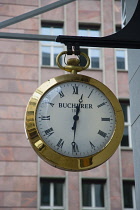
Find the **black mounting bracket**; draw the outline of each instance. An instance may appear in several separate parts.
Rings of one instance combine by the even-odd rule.
[[[94,37],[74,36],[69,36],[61,35],[57,36],[56,41],[56,42],[60,42],[66,45],[67,47],[68,52],[70,53],[72,52],[72,48],[73,46],[75,50],[75,54],[78,54],[80,50],[79,47],[81,46],[94,47],[98,47],[117,48],[123,48],[136,49],[140,49],[140,0],[139,0],[135,11],[131,19],[127,25],[122,29],[116,33],[113,34],[108,36],[102,37]]]

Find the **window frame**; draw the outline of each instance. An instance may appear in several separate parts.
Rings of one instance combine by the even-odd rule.
[[[123,209],[126,210],[136,210],[136,202],[135,189],[135,184],[134,180],[123,180],[123,184],[122,182],[123,186],[124,189],[124,183],[126,183],[131,184],[132,196],[132,200],[133,208],[128,208],[126,207],[125,209],[124,204],[125,206],[124,197],[124,191],[123,194]]]
[[[79,24],[78,32],[78,36],[85,36],[80,34],[80,30],[85,30],[86,32],[86,36],[87,36],[91,37],[92,30],[98,31],[99,35],[95,37],[100,37],[101,35],[101,30],[100,25],[89,25]],[[88,71],[89,70],[101,70],[102,68],[102,49],[98,47],[81,47],[81,51],[82,53],[82,49],[87,49],[88,53],[88,55],[90,58],[91,60],[91,51],[94,50],[99,50],[99,55],[100,53],[99,60],[99,67],[92,67],[91,65],[91,61],[89,67]]]
[[[62,48],[61,53],[64,49],[64,46],[62,44],[58,42],[48,41],[40,41],[40,50],[41,54],[40,65],[43,67],[49,67],[47,66],[51,67],[56,68],[57,66],[54,61],[55,56],[54,49],[57,48]],[[48,22],[42,22],[41,24],[40,33],[43,35],[56,35],[56,36],[58,35],[53,33],[55,32],[53,32],[55,28],[59,28],[59,27],[61,28],[63,32],[62,35],[64,35],[64,24],[63,22],[59,23],[55,22],[52,23]],[[46,65],[47,64],[43,64],[43,54],[42,47],[49,47],[50,49],[50,64]],[[49,28],[50,28],[50,34],[46,34],[42,33],[42,28],[44,27],[45,29],[45,26]],[[60,33],[59,35],[61,35]]]
[[[106,180],[100,179],[102,180],[98,179],[99,180],[93,179],[88,179],[84,178],[86,179],[82,179],[81,184],[83,185],[84,182],[87,183],[91,184],[91,199],[92,203],[91,205],[93,206],[88,207],[90,206],[83,206],[83,192],[81,189],[81,195],[82,193],[81,199],[82,205],[81,203],[82,209],[83,210],[105,210],[107,208],[106,205],[106,192],[105,194],[106,188]],[[95,204],[95,184],[102,184],[103,186],[104,202],[103,200],[104,204],[104,207],[96,207]]]
[[[122,150],[123,149],[131,149],[132,151],[132,145],[131,130],[131,122],[130,109],[130,105],[129,100],[119,100],[120,102],[120,104],[126,104],[127,108],[127,121],[126,123],[124,118],[124,128],[127,127],[128,127],[128,141],[129,145],[127,146],[125,146],[121,145],[121,142],[120,145]]]
[[[43,209],[48,210],[46,209],[51,210],[56,210],[54,209],[60,210],[58,209],[63,210],[61,209],[65,210],[65,205],[66,207],[65,200],[65,179],[63,178],[51,178],[41,177],[40,180],[40,200],[39,209],[41,210],[45,210]],[[47,181],[47,179],[49,184],[50,182],[50,205],[46,206],[47,205],[41,205],[41,181],[43,180]],[[62,194],[63,198],[63,206],[55,206],[54,203],[54,183],[58,182],[57,181],[61,183],[62,183],[63,187],[63,194],[62,192],[63,196]]]
[[[128,59],[127,58],[128,54],[127,49],[118,48],[116,49],[115,50],[115,64],[117,71],[128,71]],[[117,65],[117,51],[121,51],[124,52],[124,62],[125,68],[123,69],[118,68]]]

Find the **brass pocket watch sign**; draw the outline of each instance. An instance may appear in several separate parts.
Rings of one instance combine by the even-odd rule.
[[[117,149],[123,134],[124,122],[122,109],[117,99],[110,89],[100,82],[90,77],[78,74],[77,71],[81,71],[89,66],[89,59],[83,52],[82,55],[86,58],[87,62],[86,67],[80,67],[77,60],[73,59],[69,62],[70,64],[65,67],[61,66],[59,60],[62,55],[67,53],[63,51],[57,58],[58,67],[73,73],[67,74],[53,78],[41,85],[32,95],[27,106],[25,118],[25,127],[28,139],[36,153],[45,161],[51,165],[61,169],[75,171],[89,170],[100,165],[110,158]],[[71,66],[71,62],[75,64]]]

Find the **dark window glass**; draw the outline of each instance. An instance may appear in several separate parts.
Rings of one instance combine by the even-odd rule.
[[[78,35],[81,36],[97,37],[100,37],[100,26],[97,26],[93,25],[95,26],[91,25],[80,25],[79,28]]]
[[[41,206],[49,206],[50,204],[50,183],[45,180],[42,180],[41,183]]]
[[[116,28],[116,32],[119,32],[121,29],[121,25],[117,25]]]
[[[128,103],[121,103],[122,108],[124,116],[125,123],[126,122],[128,122],[128,112],[127,111]]]
[[[80,56],[80,66],[85,66],[87,62],[84,56]],[[82,48],[81,51],[82,52],[86,54],[87,56],[88,54],[88,49]]]
[[[99,68],[99,67],[100,63],[99,65],[100,54],[100,50],[98,49],[91,49],[91,67],[94,68]]]
[[[63,183],[56,183],[58,182],[54,183],[54,206],[63,206]]]
[[[83,183],[82,188],[82,194],[83,206],[92,206],[92,204],[91,201],[92,203],[91,198],[91,184],[89,183]]]
[[[95,184],[95,206],[98,207],[104,207],[104,185],[102,184]]]
[[[123,137],[121,142],[121,146],[129,146],[129,141],[128,130],[128,126],[125,126],[124,131]]]
[[[129,134],[128,130],[130,125],[127,123],[130,123],[128,119],[128,110],[129,102],[127,101],[124,101],[120,102],[121,104],[124,116],[124,118],[125,124],[123,137],[121,142],[121,146],[125,146],[129,147]]]
[[[127,182],[127,181],[123,183],[123,188],[124,202],[124,208],[133,208],[133,198],[132,191],[133,183],[129,182]]]
[[[50,65],[50,47],[48,47],[42,46],[42,65]]]
[[[117,50],[116,53],[117,65],[117,69],[125,69],[125,51]]]

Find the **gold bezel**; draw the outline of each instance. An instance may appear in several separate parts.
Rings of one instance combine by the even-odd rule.
[[[116,97],[109,88],[100,82],[90,77],[82,75],[76,74],[64,74],[66,75],[59,76],[51,79],[41,85],[34,93],[30,99],[26,109],[25,120],[25,128],[27,136],[33,148],[38,155],[45,161],[51,165],[58,168],[65,170],[78,171],[82,171],[91,169],[96,167],[100,165],[110,158],[114,153],[118,147],[120,142],[122,138],[124,127],[124,121],[123,112],[119,102]],[[115,115],[116,119],[116,123],[115,130],[109,142],[104,149],[97,153],[96,154],[81,158],[82,157],[72,157],[64,156],[51,149],[44,141],[39,134],[36,124],[36,112],[38,104],[41,98],[48,90],[56,85],[66,82],[71,82],[69,81],[83,82],[94,86],[100,90],[108,99],[112,105]]]

